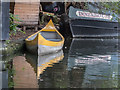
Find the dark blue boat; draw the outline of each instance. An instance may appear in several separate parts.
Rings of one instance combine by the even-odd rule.
[[[118,22],[116,21],[111,21],[112,17],[113,16],[107,15],[106,15],[95,13],[91,13],[87,11],[85,11],[75,8],[71,6],[69,9],[69,22],[70,28],[72,35],[72,37],[117,37],[118,35]]]

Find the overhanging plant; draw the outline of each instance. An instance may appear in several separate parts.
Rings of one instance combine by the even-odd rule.
[[[9,16],[10,22],[10,34],[9,32],[10,36],[12,35],[16,35],[17,31],[19,31],[25,33],[24,31],[17,29],[17,26],[20,24],[14,22],[21,22],[20,17],[19,19],[18,15],[15,15],[11,13],[9,13],[10,18]]]

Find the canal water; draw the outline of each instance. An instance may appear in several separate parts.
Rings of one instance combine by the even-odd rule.
[[[120,65],[118,45],[118,39],[66,39],[63,49],[58,52],[52,54],[41,56],[39,56],[26,52],[21,56],[16,56],[14,59],[13,64],[16,71],[15,70],[16,73],[14,77],[15,87],[23,87],[27,86],[28,88],[32,85],[34,85],[34,89],[35,87],[42,88],[118,88],[120,87],[119,83],[120,77],[120,71],[118,68]],[[19,60],[19,62],[14,60]]]

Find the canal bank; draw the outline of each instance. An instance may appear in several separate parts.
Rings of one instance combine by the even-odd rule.
[[[8,40],[6,41],[1,41],[0,44],[1,48],[0,46],[0,53],[1,51],[0,56],[1,60],[0,61],[1,77],[2,77],[1,80],[2,81],[1,84],[2,86],[0,87],[5,88],[10,88],[14,86],[13,77],[15,73],[15,71],[13,67],[13,62],[12,64],[13,60],[13,57],[17,56],[15,55],[20,55],[20,52],[25,49],[23,49],[24,47],[24,41],[23,40],[19,40],[13,41]]]

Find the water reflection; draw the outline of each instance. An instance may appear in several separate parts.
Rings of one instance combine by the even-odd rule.
[[[40,74],[41,74],[49,67],[53,67],[54,64],[59,62],[60,61],[64,58],[64,55],[63,50],[62,50],[58,51],[58,52],[45,55],[40,56],[31,54],[32,53],[26,52],[26,56],[25,56],[27,60],[27,62],[29,62],[34,69],[34,70],[37,74],[37,78],[39,79],[40,78]]]
[[[118,87],[118,56],[117,49],[118,51],[117,44],[118,40],[116,39],[83,39],[73,39],[71,45],[68,58],[68,68],[69,72],[71,72],[78,68],[84,67],[84,75],[83,79],[84,79],[82,83],[81,88],[109,88]],[[72,83],[75,82],[73,79]]]
[[[64,55],[63,54],[63,50],[60,51],[55,53],[54,53],[42,56],[38,56],[38,61],[37,70],[37,74],[38,80],[40,78],[40,74],[42,74],[44,72],[47,67],[53,67],[54,64],[57,63],[63,59]]]
[[[36,72],[36,76],[38,79],[39,84],[38,82],[40,88],[84,88],[114,88],[118,87],[119,74],[120,74],[118,70],[118,46],[118,40],[116,39],[72,39],[72,42],[68,42],[71,40],[67,40],[65,43],[63,51],[61,51],[57,53],[52,54],[43,56],[36,56],[28,55],[26,54],[27,61],[34,67]],[[30,57],[34,58],[32,59],[28,58]],[[71,43],[71,45],[67,44],[70,43]],[[64,50],[64,54],[63,56],[63,52]]]

